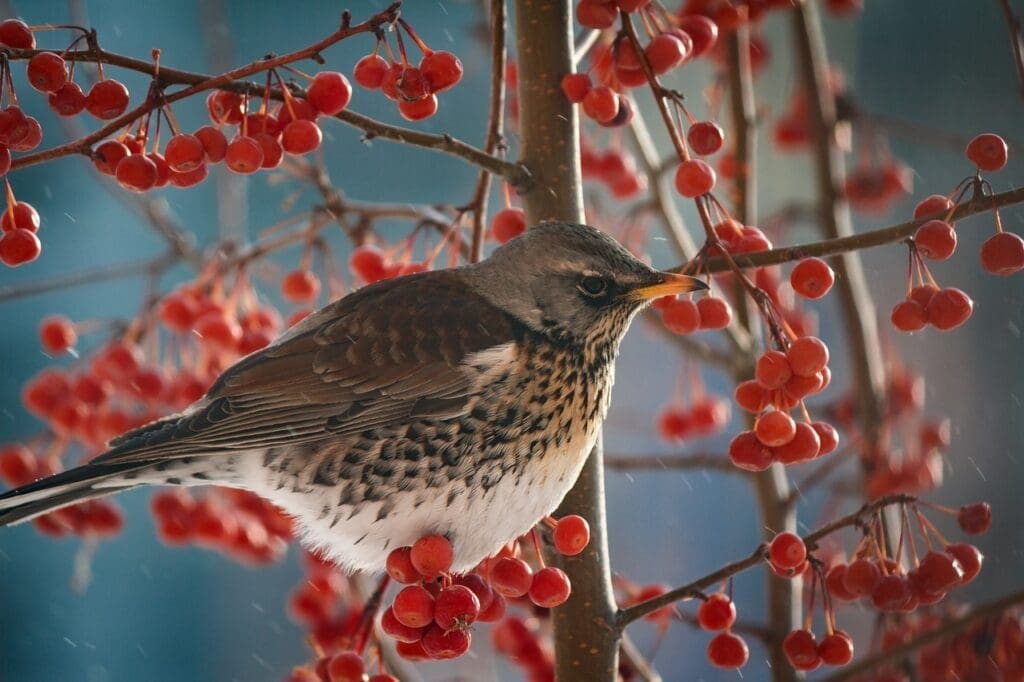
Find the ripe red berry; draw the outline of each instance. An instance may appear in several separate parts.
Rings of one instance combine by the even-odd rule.
[[[528,592],[532,583],[532,572],[528,564],[523,560],[511,557],[503,557],[492,563],[490,570],[490,581],[494,591],[506,597],[520,597]]]
[[[52,93],[59,91],[68,81],[68,72],[64,59],[55,53],[49,52],[41,52],[30,59],[27,68],[27,78],[32,87],[41,92]]]
[[[111,79],[105,79],[95,83],[86,96],[85,107],[93,116],[102,120],[108,120],[116,118],[125,112],[129,104],[130,96],[127,87],[118,81]]]
[[[957,241],[956,233],[951,224],[941,220],[929,220],[918,228],[914,237],[914,241],[922,255],[927,258],[940,261],[948,259],[956,249]]]
[[[543,608],[554,608],[566,602],[571,594],[571,585],[568,577],[561,569],[549,566],[541,569],[534,574],[528,593],[530,600],[536,605]]]
[[[58,115],[67,117],[76,115],[85,109],[86,103],[85,95],[79,85],[69,80],[64,86],[55,92],[50,93],[48,97],[48,104]]]
[[[356,64],[353,71],[353,77],[357,84],[367,89],[374,90],[380,88],[383,80],[389,68],[388,62],[378,54],[372,54],[362,57]]]
[[[653,37],[645,49],[645,54],[650,65],[655,74],[664,74],[680,65],[689,58],[693,50],[692,40],[684,31],[677,32],[663,32]]]
[[[345,109],[351,98],[351,87],[345,75],[335,71],[322,71],[315,75],[307,91],[307,100],[315,109],[325,115],[332,116]]]
[[[997,275],[1010,275],[1024,269],[1024,239],[1014,233],[999,231],[984,242],[981,248],[980,257],[983,267],[987,272]]]
[[[525,232],[526,228],[526,217],[523,209],[511,207],[503,209],[497,212],[493,217],[491,221],[491,233],[495,240],[502,244],[507,242]]]
[[[349,263],[353,272],[366,283],[372,283],[384,279],[386,275],[385,257],[382,251],[373,245],[361,245],[353,250]]]
[[[263,169],[272,169],[278,167],[282,161],[284,151],[279,141],[276,133],[262,132],[258,132],[253,135],[253,139],[259,144],[263,155],[263,159],[260,168]]]
[[[434,622],[444,630],[450,630],[454,628],[466,628],[476,620],[480,611],[480,602],[472,590],[465,586],[456,584],[443,589],[437,595],[434,606]]]
[[[106,140],[97,147],[93,152],[92,157],[94,165],[101,173],[113,176],[119,163],[131,153],[125,144],[116,140]]]
[[[320,290],[320,280],[315,274],[307,270],[296,270],[287,274],[282,280],[281,288],[283,297],[290,302],[300,304],[312,302],[317,296]]]
[[[580,0],[576,6],[575,12],[577,21],[584,27],[594,29],[607,29],[613,26],[618,16],[614,3],[605,3],[598,0]]]
[[[399,113],[407,120],[412,121],[416,121],[423,120],[432,116],[438,111],[438,98],[433,94],[429,94],[414,100],[401,99],[398,104]]]
[[[795,292],[805,298],[814,300],[819,299],[828,293],[832,286],[835,278],[833,270],[824,260],[817,258],[808,258],[798,262],[791,272],[790,283]]]
[[[845,631],[836,630],[831,634],[826,636],[818,645],[818,653],[823,663],[832,666],[841,666],[846,665],[852,660],[854,653],[853,639]]]
[[[921,560],[917,568],[919,585],[924,592],[934,594],[947,592],[959,584],[963,576],[963,570],[956,558],[946,552],[929,551]]]
[[[412,584],[418,582],[421,576],[411,561],[411,547],[402,547],[392,550],[389,554],[386,561],[386,569],[389,576],[397,582],[403,584]]]
[[[123,188],[136,192],[145,192],[157,185],[158,171],[156,163],[145,155],[141,154],[131,154],[118,162],[114,175]]]
[[[983,133],[972,139],[968,144],[965,151],[967,158],[975,164],[981,171],[994,172],[1003,168],[1006,164],[1008,156],[1008,146],[1001,136],[989,133]]]
[[[619,95],[608,86],[602,85],[593,88],[587,93],[582,102],[583,111],[590,118],[600,123],[607,123],[612,121],[618,113],[620,108]]]
[[[876,609],[885,612],[899,612],[909,610],[908,607],[913,604],[914,595],[910,582],[906,577],[894,574],[881,576],[871,593],[871,600]]]
[[[733,464],[738,468],[748,471],[758,472],[766,470],[774,461],[774,456],[771,449],[763,444],[752,431],[744,431],[734,437],[729,446],[729,457]]]
[[[991,506],[985,502],[980,502],[961,507],[958,513],[957,518],[958,524],[965,533],[972,535],[982,534],[988,531],[991,526],[992,518]]]
[[[714,631],[724,630],[732,626],[735,621],[737,613],[735,605],[729,597],[722,593],[714,593],[701,603],[697,612],[697,619],[700,626],[705,630]]]
[[[755,377],[762,387],[770,390],[780,388],[787,382],[792,375],[792,369],[786,355],[779,351],[772,350],[765,353],[758,359],[755,370]]]
[[[558,520],[553,532],[553,539],[555,547],[560,554],[567,556],[575,556],[581,553],[589,543],[590,537],[589,523],[581,516],[572,514],[565,516]]]
[[[892,310],[890,317],[890,321],[896,329],[905,332],[914,332],[923,328],[927,325],[929,320],[927,310],[916,301],[908,299],[897,303]]]
[[[684,298],[671,301],[661,312],[662,320],[666,328],[675,334],[684,335],[692,334],[700,328],[701,322],[701,317],[698,307],[692,300]]]
[[[419,69],[429,85],[430,91],[435,93],[445,91],[456,85],[461,79],[463,75],[463,66],[459,58],[451,52],[443,51],[435,51],[425,54],[419,65]]]
[[[3,213],[0,219],[0,229],[5,232],[9,232],[18,229],[27,230],[31,232],[37,232],[40,226],[40,218],[37,211],[28,202],[18,201],[13,206],[9,206]]]
[[[914,219],[920,219],[942,213],[943,214],[947,213],[954,205],[951,199],[942,195],[933,194],[920,201],[915,207],[913,215]],[[945,220],[945,214],[941,217]]]
[[[201,143],[205,154],[205,158],[208,163],[215,164],[223,161],[226,155],[228,144],[226,137],[220,129],[211,125],[207,125],[201,127],[195,131],[194,135]]]
[[[383,613],[381,619],[381,629],[388,635],[399,642],[411,643],[419,641],[425,631],[424,628],[413,628],[405,625],[399,621],[395,615],[393,607],[389,607]]]
[[[794,436],[787,442],[775,448],[774,453],[777,460],[784,464],[793,464],[808,461],[819,455],[821,445],[819,436],[814,428],[809,424],[802,422],[795,424]]]
[[[281,145],[284,151],[290,154],[297,155],[306,154],[318,148],[322,141],[322,133],[320,127],[312,120],[294,120],[287,124],[282,132]]]
[[[756,420],[754,430],[759,441],[770,448],[784,445],[794,438],[796,431],[796,424],[790,415],[785,412],[776,410],[765,413]]]
[[[7,19],[0,22],[0,44],[13,48],[20,49],[31,49],[35,48],[35,40],[34,35],[28,25],[24,22],[17,19]]]
[[[769,397],[767,391],[760,383],[755,380],[747,380],[737,385],[734,394],[734,398],[739,406],[745,410],[755,414],[760,413],[767,403]]]
[[[815,431],[819,438],[819,455],[823,455],[831,453],[837,448],[839,441],[838,431],[830,424],[825,422],[814,422],[810,425]]]
[[[716,175],[714,169],[705,162],[698,159],[693,159],[682,162],[677,169],[675,176],[675,185],[678,192],[683,196],[689,198],[694,198],[710,192],[714,188],[716,181]]]
[[[45,318],[40,325],[39,332],[41,344],[45,351],[53,355],[64,353],[77,342],[77,335],[73,323],[65,317],[56,315]]]
[[[592,82],[590,76],[585,73],[570,73],[563,77],[561,84],[562,91],[570,102],[577,103],[581,103],[592,88]]]
[[[946,288],[938,291],[927,304],[927,312],[929,320],[936,328],[945,331],[953,329],[961,325],[969,319],[973,311],[973,301],[962,291],[956,288]]]
[[[463,655],[469,650],[471,643],[471,634],[469,630],[457,629],[446,631],[436,625],[432,625],[426,631],[421,641],[423,650],[432,658],[436,660],[443,660],[456,658]]]
[[[710,663],[716,667],[726,669],[739,669],[747,663],[749,656],[749,650],[744,640],[730,632],[724,632],[715,636],[709,643],[707,650],[707,656]]]
[[[205,149],[201,140],[196,136],[185,133],[179,133],[169,140],[164,153],[164,157],[171,170],[181,173],[190,172],[205,162]]]
[[[972,545],[964,543],[950,544],[945,548],[946,552],[955,558],[959,563],[963,573],[960,584],[965,585],[971,582],[979,573],[981,569],[984,557],[978,549]]]
[[[877,564],[867,558],[859,558],[849,564],[846,571],[844,583],[848,592],[856,596],[865,596],[871,594],[881,578],[881,572]]]
[[[805,336],[792,341],[786,355],[791,370],[794,375],[805,377],[811,377],[826,369],[829,358],[829,351],[827,345],[817,337]]]
[[[692,124],[687,134],[687,140],[691,148],[696,153],[703,156],[713,154],[720,150],[724,141],[724,134],[722,130],[718,125],[711,121],[702,121]]]
[[[41,244],[34,232],[23,229],[16,229],[12,231],[4,231],[0,237],[0,261],[12,268],[35,260],[41,252]]]
[[[416,628],[425,627],[433,622],[435,606],[434,598],[428,590],[419,585],[408,585],[398,592],[394,600],[393,606],[394,614],[398,621],[407,627]]]
[[[249,174],[254,173],[260,169],[263,163],[263,149],[259,142],[251,137],[239,136],[230,142],[227,148],[225,156],[225,163],[231,171],[241,174]]]
[[[690,36],[693,46],[693,57],[699,57],[707,53],[716,44],[719,31],[717,24],[706,16],[699,14],[692,14],[681,17],[678,26],[683,31]]]
[[[241,95],[231,92],[218,90],[208,94],[206,102],[211,121],[215,124],[224,124],[235,125],[240,123],[244,117],[243,99]]]
[[[711,296],[707,296],[697,301],[696,305],[700,316],[700,328],[707,330],[718,330],[727,328],[732,323],[732,309],[728,302],[724,299]]]
[[[787,635],[783,642],[783,650],[791,666],[797,670],[810,671],[820,666],[821,660],[813,633],[807,630],[794,630]]]
[[[353,651],[344,651],[333,656],[329,659],[326,667],[327,673],[327,682],[363,682],[365,673],[365,666],[360,655]]]
[[[786,531],[776,535],[769,544],[768,551],[768,560],[780,573],[796,568],[802,564],[807,557],[807,549],[802,539],[794,533]]]
[[[421,538],[414,543],[410,554],[410,560],[419,573],[426,578],[435,578],[449,571],[454,560],[453,548],[446,537],[439,535],[429,535]]]

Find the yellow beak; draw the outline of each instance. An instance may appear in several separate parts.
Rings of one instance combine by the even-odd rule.
[[[660,272],[661,281],[653,284],[636,288],[627,295],[634,300],[648,300],[673,295],[708,289],[708,285],[700,279],[675,273]]]

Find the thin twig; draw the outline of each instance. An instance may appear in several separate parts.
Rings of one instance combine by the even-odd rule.
[[[746,472],[734,466],[726,455],[722,454],[701,453],[695,454],[671,454],[661,455],[649,454],[633,455],[614,453],[606,453],[604,460],[606,468],[619,471],[648,471],[697,469],[714,470],[746,476]]]
[[[1009,0],[999,0],[1008,27],[1013,55],[1022,95],[1024,95],[1024,39],[1021,32],[1021,24],[1010,4]]]
[[[147,274],[153,272],[162,272],[180,260],[181,256],[173,251],[153,259],[106,266],[94,269],[30,283],[0,290],[0,303],[73,287]]]
[[[629,666],[638,677],[645,682],[661,682],[662,678],[651,662],[647,660],[639,650],[636,645],[628,635],[623,634],[620,643],[620,651],[623,663]]]

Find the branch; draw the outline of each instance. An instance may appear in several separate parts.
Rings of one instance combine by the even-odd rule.
[[[999,0],[1002,9],[1004,14],[1009,31],[1014,60],[1022,95],[1024,95],[1024,40],[1021,33],[1021,25],[1010,4],[1009,0]]]
[[[82,285],[141,275],[156,272],[161,273],[182,258],[178,253],[170,252],[154,259],[107,266],[50,279],[33,282],[17,287],[6,288],[0,291],[0,303]]]
[[[492,50],[490,101],[487,132],[484,147],[486,153],[493,154],[503,138],[506,87],[505,74],[507,59],[507,21],[505,0],[491,0]],[[470,255],[470,262],[477,262],[482,259],[486,216],[491,184],[491,173],[485,169],[480,173],[472,202],[474,218]]]
[[[827,678],[825,682],[839,682],[852,679],[860,674],[901,659],[923,647],[958,633],[966,629],[977,621],[996,616],[1011,607],[1024,602],[1024,589],[976,606],[963,616],[945,621],[933,629],[896,646],[863,659]]]
[[[624,664],[629,666],[639,679],[645,682],[662,682],[662,678],[650,661],[644,657],[630,637],[623,635],[621,639],[620,648],[620,653]]]
[[[744,471],[734,466],[727,456],[720,454],[702,453],[686,455],[669,454],[665,455],[629,455],[616,453],[610,454],[606,453],[604,459],[606,468],[619,471],[710,469],[740,475],[747,475]]]
[[[680,600],[698,597],[706,589],[762,562],[766,551],[766,544],[762,543],[751,554],[744,558],[726,565],[701,578],[651,599],[620,610],[616,614],[615,624],[620,630],[634,621]],[[814,549],[818,540],[842,528],[861,524],[863,519],[877,511],[893,504],[905,504],[917,500],[913,496],[901,494],[886,496],[865,504],[859,509],[803,537],[804,542],[810,551]]]

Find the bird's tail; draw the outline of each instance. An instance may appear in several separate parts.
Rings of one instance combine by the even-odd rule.
[[[0,527],[23,522],[70,505],[105,496],[139,486],[139,482],[125,478],[124,474],[131,470],[141,468],[138,463],[115,466],[108,466],[89,464],[65,471],[15,489],[0,495]]]

